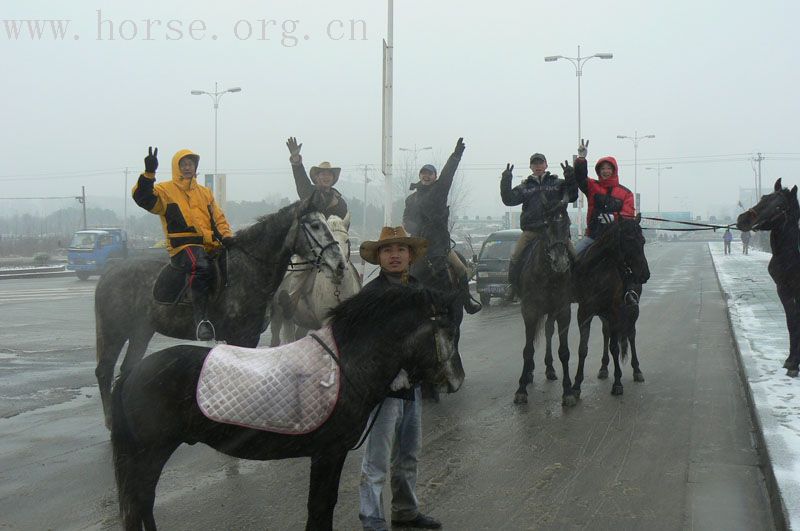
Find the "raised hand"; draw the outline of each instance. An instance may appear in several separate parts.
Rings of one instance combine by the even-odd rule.
[[[588,150],[589,140],[587,140],[581,139],[581,142],[578,148],[578,156],[582,158],[585,158],[588,152]]]
[[[514,165],[508,163],[506,169],[502,174],[503,177],[512,177],[513,173]]]
[[[158,153],[158,149],[156,146],[155,151],[151,145],[148,150],[148,155],[144,158],[145,170],[146,173],[155,173],[158,167],[158,161],[157,157]]]
[[[300,151],[302,147],[302,144],[298,144],[296,137],[291,137],[287,140],[286,145],[290,152],[292,158],[296,158],[300,156]]]
[[[561,167],[563,172],[564,177],[567,181],[574,179],[574,168],[570,165],[568,160],[565,160],[564,163],[561,163]]]
[[[460,156],[461,155],[462,155],[466,147],[463,141],[463,137],[460,137],[457,142],[454,152]]]

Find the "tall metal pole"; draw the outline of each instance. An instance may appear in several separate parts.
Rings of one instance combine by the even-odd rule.
[[[638,131],[635,131],[634,140],[634,148],[635,158],[634,167],[635,173],[634,192],[634,196],[636,203],[635,208],[637,212],[640,211],[640,206],[638,203],[638,146],[639,142]]]
[[[81,198],[83,217],[83,230],[87,229],[86,203],[85,186],[82,186],[82,200]]]
[[[580,45],[578,45],[578,51],[576,65],[576,73],[578,89],[577,93],[578,103],[578,135],[577,144],[579,146],[582,138],[581,127],[581,86],[582,70],[580,50]],[[583,195],[579,193],[578,202],[578,238],[583,234]]]
[[[388,0],[388,24],[387,39],[383,41],[383,110],[382,133],[382,171],[384,175],[385,192],[384,207],[384,222],[387,226],[392,224],[392,209],[393,181],[392,177],[393,167],[393,0]]]
[[[218,109],[219,105],[218,82],[215,82],[214,110],[214,185],[216,190],[217,185],[218,165],[217,161],[218,145]]]
[[[129,191],[127,190],[127,186],[129,169],[126,166],[124,174],[125,175],[124,180],[123,208],[123,228],[127,233],[127,211],[128,197]]]
[[[761,201],[763,187],[762,186],[762,174],[761,167],[762,169],[761,162],[765,159],[759,151],[757,160],[758,164],[758,188],[757,193],[758,201]]]
[[[365,241],[367,237],[367,186],[369,182],[368,175],[368,167],[366,164],[364,167],[364,185],[363,206],[362,221],[361,242]],[[366,261],[362,259],[361,270],[361,275],[363,280],[365,273],[365,267]]]

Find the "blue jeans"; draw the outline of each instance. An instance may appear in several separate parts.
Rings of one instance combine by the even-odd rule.
[[[372,430],[367,439],[362,465],[360,488],[360,505],[359,518],[365,528],[383,529],[387,528],[383,505],[383,490],[391,463],[392,519],[399,520],[411,520],[419,514],[418,501],[415,493],[417,474],[418,453],[421,445],[421,391],[418,385],[415,389],[415,401],[410,401],[394,398],[385,398]]]
[[[576,244],[575,248],[576,256],[580,256],[593,244],[595,240],[587,236],[585,236]]]

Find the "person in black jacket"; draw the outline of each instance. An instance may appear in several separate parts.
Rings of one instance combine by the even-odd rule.
[[[536,153],[530,157],[530,167],[532,174],[520,184],[512,188],[513,165],[509,164],[501,176],[500,189],[502,202],[507,206],[523,205],[520,220],[520,227],[523,232],[516,244],[510,260],[508,280],[511,286],[507,297],[512,300],[518,287],[520,256],[527,245],[542,236],[546,220],[546,207],[551,207],[561,201],[574,202],[578,197],[578,188],[573,169],[566,160],[561,166],[565,176],[563,180],[547,171],[547,162],[544,154]]]
[[[323,162],[310,169],[310,178],[305,169],[300,152],[303,144],[298,144],[295,137],[290,137],[287,141],[287,146],[290,152],[290,161],[298,195],[301,200],[308,198],[316,191],[324,197],[324,210],[320,212],[326,217],[334,215],[344,219],[348,212],[348,208],[346,202],[339,191],[334,188],[342,168],[332,166],[329,162]]]
[[[419,176],[420,180],[410,186],[412,193],[406,198],[403,216],[403,225],[410,234],[424,238],[429,242],[429,256],[445,256],[458,279],[460,289],[465,292],[464,307],[467,313],[474,314],[482,308],[472,299],[469,292],[469,276],[466,266],[450,246],[448,195],[458,166],[465,148],[463,138],[459,138],[453,151],[439,176],[434,165],[426,164],[420,169]]]
[[[441,527],[441,522],[420,512],[415,490],[416,485],[418,454],[421,444],[421,393],[419,385],[410,390],[407,374],[402,369],[391,385],[391,391],[373,414],[377,416],[367,438],[362,464],[359,517],[365,530],[389,530],[384,514],[382,492],[391,468],[392,512],[392,526],[404,527],[436,529]],[[410,289],[422,287],[409,273],[410,264],[426,253],[428,242],[421,238],[409,237],[402,227],[383,227],[378,241],[365,241],[360,248],[360,255],[366,261],[380,266],[380,272],[377,278],[365,285],[362,291],[381,292],[395,286],[406,286]]]

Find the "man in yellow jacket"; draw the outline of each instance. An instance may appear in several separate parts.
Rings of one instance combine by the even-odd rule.
[[[193,302],[197,339],[205,341],[215,338],[214,327],[207,317],[208,293],[212,276],[209,255],[233,244],[232,232],[223,212],[214,200],[212,191],[197,183],[196,179],[199,156],[188,149],[180,150],[172,158],[172,180],[155,184],[155,175],[158,165],[158,148],[150,148],[145,161],[145,170],[132,190],[133,199],[139,206],[152,213],[160,216],[172,265],[187,274]]]

